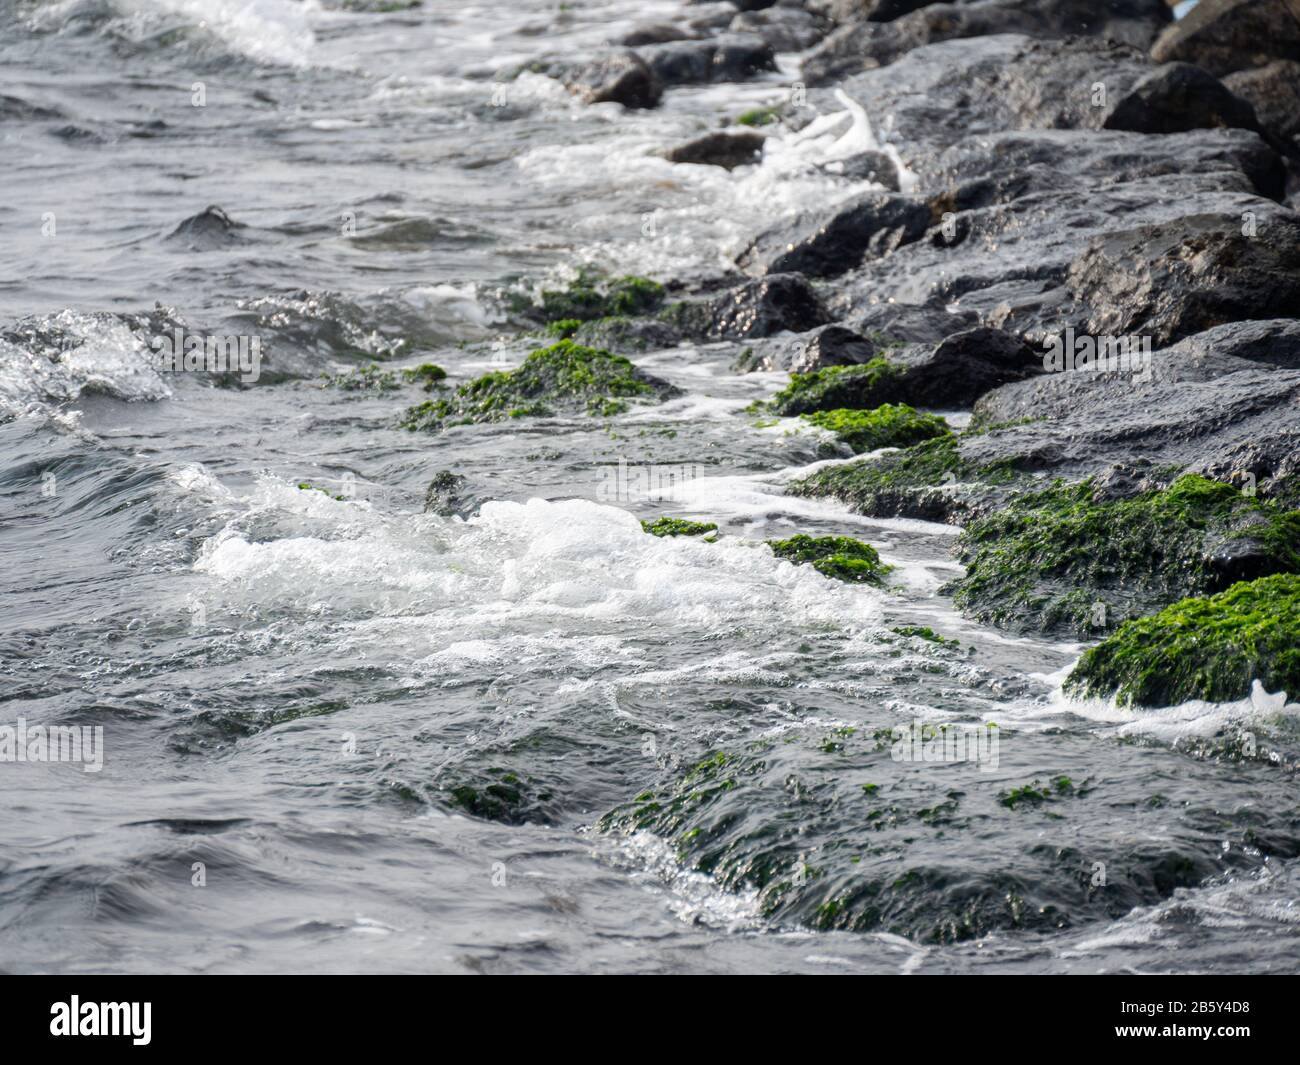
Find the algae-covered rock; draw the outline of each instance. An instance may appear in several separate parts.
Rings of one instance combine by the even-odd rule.
[[[810,564],[823,576],[849,583],[867,583],[880,585],[891,567],[882,563],[875,548],[868,544],[847,536],[812,537],[802,533],[786,539],[768,541],[775,555],[796,564]]]
[[[790,384],[776,394],[769,402],[772,411],[782,416],[790,416],[841,409],[868,408],[902,400],[902,368],[883,358],[875,358],[860,365],[831,366],[808,373],[792,373]]]
[[[527,416],[547,416],[558,411],[580,411],[605,417],[625,411],[629,400],[660,401],[677,392],[674,387],[637,369],[628,359],[603,350],[585,347],[567,339],[531,353],[517,370],[491,372],[461,386],[449,397],[428,400],[407,410],[400,425],[411,430],[437,430],[446,426],[494,421]]]
[[[1224,701],[1241,699],[1252,693],[1252,682],[1258,680],[1268,692],[1284,691],[1293,697],[1300,689],[1300,576],[1287,573],[1239,583],[1213,597],[1184,599],[1149,617],[1129,621],[1099,645],[1085,653],[1064,684],[1065,691],[1078,696],[1115,697],[1119,703],[1163,708],[1193,699]]]
[[[451,804],[476,817],[507,824],[548,823],[553,819],[552,806],[553,794],[544,786],[515,771],[500,767],[491,767],[472,783],[468,780],[445,787],[446,795]]]
[[[877,517],[907,517],[936,521],[955,521],[986,511],[1006,497],[1008,487],[1022,475],[1011,462],[976,463],[962,455],[957,437],[950,434],[922,442],[904,450],[820,469],[786,487],[789,494],[804,497],[830,497],[848,504],[855,512]]]
[[[664,516],[653,520],[643,520],[641,524],[646,533],[658,537],[697,536],[716,533],[718,528],[716,523],[695,521]],[[708,539],[714,539],[711,535]]]
[[[564,289],[542,290],[539,304],[533,304],[521,298],[516,300],[513,308],[516,312],[548,323],[577,321],[584,322],[602,318],[632,316],[651,313],[663,303],[664,289],[660,283],[642,277],[626,276],[607,280],[586,270]]]
[[[1300,570],[1300,513],[1283,511],[1223,483],[1188,474],[1165,490],[1147,491],[1130,498],[1098,499],[1100,488],[1092,480],[1073,485],[1058,483],[1043,491],[1025,495],[968,525],[958,542],[957,555],[967,566],[966,575],[952,584],[955,604],[968,616],[1014,630],[1096,635],[1180,598],[1219,591],[1235,581]]]
[[[893,405],[884,404],[871,410],[838,409],[815,412],[801,416],[809,423],[833,433],[856,454],[887,447],[905,448],[922,441],[949,434],[951,430],[943,418],[935,415],[921,413],[904,404]]]

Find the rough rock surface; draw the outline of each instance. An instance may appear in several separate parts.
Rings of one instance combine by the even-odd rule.
[[[635,52],[623,50],[566,72],[563,79],[567,88],[589,103],[616,102],[630,109],[647,109],[657,106],[663,94],[663,83],[651,67]]]
[[[820,299],[805,279],[797,274],[773,274],[764,278],[746,283],[714,300],[708,308],[709,317],[705,332],[710,337],[735,339],[766,337],[785,330],[800,333],[829,322],[829,317]]]
[[[1275,59],[1300,60],[1300,6],[1293,0],[1202,0],[1182,19],[1166,28],[1152,46],[1152,56],[1159,62],[1181,61],[1193,63],[1216,75],[1264,65]]]
[[[718,131],[705,134],[668,150],[664,156],[672,162],[719,166],[729,170],[738,166],[752,164],[760,161],[765,137],[761,134],[749,131],[735,132]]]

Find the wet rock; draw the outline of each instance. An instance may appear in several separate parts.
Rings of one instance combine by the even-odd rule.
[[[676,346],[682,339],[682,333],[670,324],[651,318],[607,317],[585,323],[575,331],[574,338],[580,344],[591,347],[606,349],[617,353],[640,352]]]
[[[942,41],[1005,34],[1018,34],[1039,38],[1057,38],[1072,35],[1093,36],[1145,49],[1170,16],[1162,0],[1115,0],[1101,5],[1089,0],[984,0],[965,4],[934,3],[886,22],[866,21],[850,23],[831,33],[805,63],[802,71],[809,84],[823,84],[873,67],[888,66],[916,48]]]
[[[797,333],[828,323],[830,319],[817,294],[802,276],[795,274],[771,274],[761,279],[748,282],[715,299],[708,307],[707,336],[719,339],[742,339],[752,337],[766,337],[785,330]]]
[[[629,47],[659,44],[691,39],[695,35],[679,25],[667,24],[647,24],[637,26],[621,40],[622,44]]]
[[[883,151],[866,151],[852,156],[847,159],[824,164],[822,168],[825,172],[835,174],[853,181],[869,181],[874,182],[893,192],[899,191],[900,185],[898,170],[892,158]]]
[[[201,212],[184,220],[168,235],[168,239],[186,242],[192,247],[211,248],[238,242],[242,239],[239,234],[240,230],[247,228],[245,224],[235,221],[221,207],[213,205],[208,207]]]
[[[1293,4],[1288,8],[1288,0],[1201,0],[1184,18],[1168,26],[1151,46],[1152,55],[1159,62],[1180,61],[1194,63],[1213,74],[1220,76],[1239,70],[1262,66],[1275,59],[1300,60],[1300,22]]]
[[[877,348],[870,340],[851,330],[839,325],[831,325],[817,330],[801,351],[794,356],[787,367],[767,367],[771,369],[783,368],[795,373],[808,373],[831,366],[856,365],[868,362],[877,355]]]
[[[770,45],[775,52],[794,52],[803,51],[811,47],[824,37],[829,27],[826,21],[801,8],[782,6],[777,7],[769,6],[762,10],[743,8],[729,26],[730,32],[750,34],[760,37]]]
[[[725,34],[703,40],[676,42],[644,48],[640,54],[663,85],[679,85],[742,81],[762,73],[776,71],[775,55],[770,45],[759,36]]]
[[[859,266],[866,257],[878,258],[923,236],[931,220],[931,210],[918,200],[902,196],[872,193],[844,205],[800,215],[760,235],[738,259],[738,263],[746,272],[759,276],[770,273],[798,272],[813,277],[835,277]]]
[[[630,109],[647,109],[657,106],[663,94],[663,84],[651,66],[635,52],[624,51],[615,53],[564,73],[563,78],[566,87],[589,103],[616,102]]]
[[[427,488],[424,503],[424,511],[446,517],[468,518],[476,514],[481,506],[490,497],[482,496],[472,490],[469,480],[464,476],[445,469],[434,475]]]
[[[742,132],[711,132],[668,150],[664,156],[673,162],[720,166],[729,170],[739,166],[760,162],[764,138],[762,134],[746,131]]]
[[[772,409],[782,417],[837,409],[862,409],[889,403],[945,408],[969,406],[984,393],[1000,385],[1042,372],[1042,354],[1019,337],[994,329],[980,327],[955,334],[929,350],[914,345],[890,350],[887,358],[874,358],[861,365],[841,364],[793,378],[791,384],[771,399]]]
[[[1234,72],[1223,77],[1223,83],[1229,90],[1251,104],[1261,125],[1280,136],[1293,138],[1300,134],[1300,62],[1293,60],[1277,60],[1261,67]]]
[[[1213,76],[1193,65],[1185,63],[1169,63],[1145,76],[1114,106],[1104,123],[1104,128],[1145,133],[1169,133],[1201,128],[1225,127],[1258,130],[1258,123],[1252,106],[1235,95]]]
[[[1087,313],[1086,330],[1095,335],[1150,335],[1158,347],[1225,322],[1283,317],[1300,313],[1300,220],[1292,211],[1262,204],[1234,215],[1198,214],[1097,237],[1071,266],[1066,284]]]

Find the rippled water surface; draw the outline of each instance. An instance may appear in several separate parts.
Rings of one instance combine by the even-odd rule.
[[[396,426],[418,388],[361,393],[321,387],[320,376],[377,359],[401,366],[435,360],[457,381],[518,363],[534,344],[507,315],[510,300],[586,265],[678,283],[715,275],[765,222],[855,189],[812,165],[856,150],[864,129],[848,114],[825,138],[778,131],[761,165],[728,171],[670,163],[652,153],[787,93],[799,57],[780,56],[782,72],[746,84],[671,90],[653,113],[577,104],[555,81],[526,72],[493,98],[495,79],[544,55],[579,55],[645,21],[677,18],[678,2],[450,4],[384,13],[345,11],[310,0],[0,1],[0,134],[6,267],[0,277],[0,673],[4,720],[104,727],[104,767],[0,763],[0,964],[17,971],[1285,971],[1300,959],[1293,729],[1262,701],[1146,714],[1064,703],[1056,687],[1079,648],[1006,637],[959,618],[939,590],[954,573],[951,527],[854,517],[837,505],[784,497],[784,482],[821,457],[815,435],[744,415],[783,375],[733,373],[734,346],[671,348],[635,360],[683,390],[678,399],[616,417],[541,418],[420,435]],[[191,330],[265,337],[263,377],[250,387],[154,370],[146,340],[179,321]],[[867,538],[895,568],[886,590],[834,583],[775,558],[762,541],[801,531]],[[880,736],[911,722],[996,727],[998,765],[899,763]],[[689,466],[701,474],[669,505],[611,494],[620,464]],[[440,470],[464,473],[486,504],[467,520],[424,512],[425,487]],[[637,519],[667,511],[721,522],[719,542],[647,537]],[[1244,726],[1275,757],[1239,758],[1222,736]],[[688,799],[682,825],[628,811]],[[704,854],[682,846],[690,824],[717,842]],[[1005,801],[1031,782],[1052,793],[1043,803]],[[898,633],[928,625],[956,645]],[[828,116],[840,106],[828,93],[809,102]]]

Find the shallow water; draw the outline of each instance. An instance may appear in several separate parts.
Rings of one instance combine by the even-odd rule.
[[[764,81],[670,91],[654,113],[576,105],[554,81],[527,73],[494,94],[494,77],[544,54],[573,54],[680,9],[676,2],[424,6],[404,13],[349,13],[291,0],[4,0],[0,38],[6,266],[0,285],[0,533],[2,722],[103,726],[104,768],[0,762],[0,961],[11,971],[1284,971],[1300,960],[1293,717],[1266,699],[1152,714],[1064,703],[1057,685],[1079,648],[1004,636],[959,618],[939,589],[953,574],[950,527],[859,519],[833,504],[784,497],[783,483],[820,458],[819,439],[789,422],[759,425],[743,408],[780,386],[782,374],[734,375],[735,346],[672,349],[635,360],[683,389],[682,398],[607,420],[576,416],[412,434],[395,423],[418,389],[373,393],[322,388],[317,376],[370,360],[440,363],[456,381],[519,362],[532,345],[505,326],[507,295],[558,281],[583,263],[672,281],[711,276],[768,220],[855,189],[813,165],[851,154],[871,135],[829,92],[809,96],[827,122],[779,135],[762,166],[735,171],[671,164],[649,153],[787,93],[797,56]],[[670,793],[718,750],[743,774],[704,814],[724,850],[698,872],[671,833],[603,819],[648,791]],[[146,340],[175,318],[194,331],[259,334],[269,339],[262,379],[246,389],[153,370]],[[801,531],[860,535],[896,567],[887,590],[841,585],[775,559],[762,540]],[[899,762],[873,736],[915,722],[997,728],[998,764]],[[469,521],[423,513],[424,488],[440,469],[463,472],[490,501]],[[848,931],[824,907],[864,883],[893,885],[896,910]],[[619,465],[683,468],[695,477],[667,504],[622,490]],[[721,522],[718,544],[644,536],[636,519],[670,511]],[[781,900],[745,878],[764,863],[813,875],[813,886]],[[1065,779],[1047,801],[1006,805],[1013,788]],[[238,227],[182,224],[218,204]],[[946,646],[892,631],[919,624],[960,642]],[[979,925],[1013,898],[1020,927]],[[1258,739],[1258,754],[1241,757],[1240,731]]]

